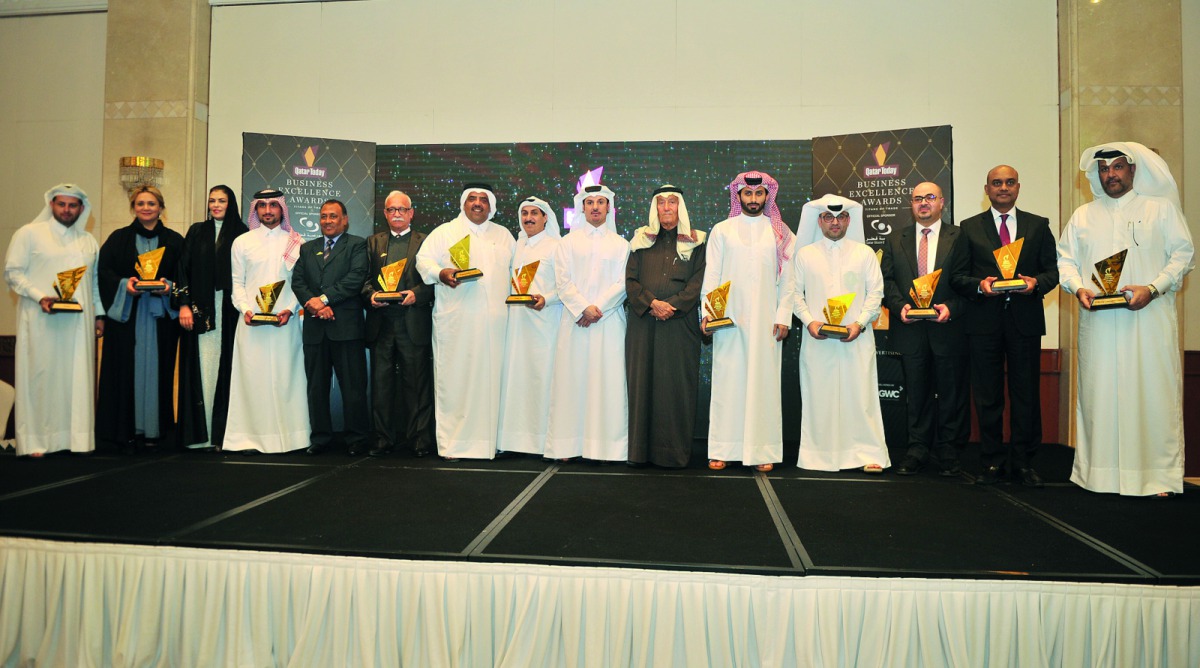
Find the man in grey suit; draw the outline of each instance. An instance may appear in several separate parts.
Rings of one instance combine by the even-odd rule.
[[[321,237],[303,244],[293,272],[293,291],[304,308],[303,343],[311,432],[309,454],[317,454],[332,445],[333,433],[330,412],[331,372],[336,373],[342,396],[345,439],[351,456],[362,454],[367,446],[369,424],[366,397],[367,376],[364,343],[364,316],[359,294],[367,273],[368,263],[365,239],[347,233],[348,217],[345,205],[337,200],[327,200],[320,209]]]
[[[410,198],[404,192],[392,191],[385,200],[384,209],[388,230],[373,235],[367,239],[369,269],[360,291],[367,305],[366,340],[371,349],[372,403],[374,434],[369,455],[377,457],[388,454],[397,445],[404,445],[418,458],[427,455],[434,445],[432,338],[432,314],[433,286],[424,284],[417,271],[415,257],[427,235],[410,228],[415,210]],[[382,268],[403,259],[407,261],[396,289],[403,297],[401,301],[379,302],[374,295],[384,290],[379,281]]]

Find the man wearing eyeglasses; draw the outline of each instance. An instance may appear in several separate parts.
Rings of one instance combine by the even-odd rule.
[[[1008,165],[999,165],[989,172],[983,187],[992,207],[960,223],[969,258],[969,272],[952,277],[955,289],[972,304],[965,324],[969,341],[971,385],[980,429],[982,473],[975,482],[994,485],[1007,475],[1027,487],[1042,487],[1042,480],[1030,463],[1041,442],[1041,422],[1039,381],[1041,336],[1046,332],[1042,300],[1058,283],[1055,243],[1046,218],[1015,208],[1020,189],[1018,172]],[[1004,392],[1007,371],[1011,442],[1006,448],[1003,433]],[[1004,293],[993,289],[996,280],[1018,278],[1024,286]],[[1007,246],[1008,252],[996,253]],[[1018,252],[1011,244],[1020,244]]]
[[[411,229],[414,208],[409,195],[393,190],[385,199],[384,210],[388,230],[368,237],[369,270],[361,293],[367,306],[366,339],[371,351],[372,403],[374,439],[368,454],[375,457],[386,455],[398,444],[404,445],[417,457],[424,457],[433,447],[433,404],[431,314],[433,287],[423,283],[417,271],[415,257],[427,235]],[[403,296],[402,301],[382,302],[375,300],[376,293],[385,291],[380,279],[382,267],[404,259],[406,263],[396,290]]]
[[[955,476],[961,472],[958,456],[968,434],[967,391],[967,344],[963,319],[966,303],[953,289],[951,277],[969,271],[968,256],[960,229],[941,220],[944,204],[941,188],[933,182],[924,182],[913,188],[911,207],[915,224],[890,235],[884,245],[881,268],[885,283],[884,303],[899,320],[894,319],[890,332],[891,345],[902,357],[907,398],[909,445],[907,453],[895,470],[898,475],[914,475],[932,458],[936,459],[940,476]],[[909,318],[909,311],[918,307],[913,299],[914,279],[942,270],[930,303],[937,317],[929,319]]]

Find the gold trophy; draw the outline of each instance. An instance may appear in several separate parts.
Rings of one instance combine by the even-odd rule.
[[[259,287],[260,295],[256,297],[256,301],[261,311],[252,315],[250,323],[251,326],[270,325],[278,325],[281,320],[280,316],[272,312],[286,281],[277,281],[279,282]]]
[[[827,306],[823,308],[823,312],[826,324],[822,325],[818,330],[819,334],[830,338],[845,339],[849,337],[849,328],[840,324],[845,316],[857,293],[849,293],[840,296],[827,299]]]
[[[1027,286],[1023,279],[1015,278],[1017,265],[1024,239],[1020,238],[1013,242],[993,251],[997,265],[1003,278],[992,282],[992,291],[1000,293],[1025,290]]]
[[[156,279],[161,266],[162,258],[165,252],[165,247],[160,247],[139,255],[135,267],[139,280],[134,289],[140,292],[157,292],[165,290],[167,286],[165,281]]]
[[[1091,310],[1103,310],[1115,308],[1127,308],[1129,299],[1123,292],[1117,292],[1124,264],[1128,250],[1126,249],[1095,263],[1096,273],[1092,275],[1092,281],[1100,290],[1101,294],[1095,297],[1092,302]]]
[[[526,305],[536,303],[536,299],[529,293],[530,288],[540,265],[540,259],[514,270],[510,282],[514,293],[506,298],[505,303],[509,305]]]
[[[375,301],[384,303],[391,302],[403,301],[404,297],[397,288],[407,263],[407,257],[395,262],[382,266],[377,281],[383,290],[374,294]]]
[[[939,282],[942,269],[938,269],[929,274],[914,279],[909,294],[917,308],[910,308],[907,314],[907,319],[921,320],[936,319],[938,315],[936,310],[931,306],[934,294]]]
[[[707,325],[707,329],[710,333],[724,328],[736,327],[734,320],[730,317],[725,316],[731,284],[730,280],[726,282],[707,294],[703,306],[710,319]]]
[[[56,283],[53,287],[58,297],[50,304],[50,313],[69,312],[83,312],[82,305],[72,299],[82,277],[86,271],[86,265],[57,273]]]
[[[475,268],[470,268],[470,233],[448,248],[452,263],[458,268],[454,273],[455,280],[459,282],[464,282],[476,280],[483,276],[483,272]]]

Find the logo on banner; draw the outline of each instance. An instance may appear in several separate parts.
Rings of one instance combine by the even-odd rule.
[[[890,401],[900,401],[903,396],[903,386],[896,385],[891,383],[879,382],[879,396],[881,400]]]
[[[899,176],[899,164],[886,164],[890,147],[890,141],[879,145],[872,154],[876,164],[872,165],[868,164],[863,166],[862,176],[867,179],[890,178]]]
[[[317,158],[318,146],[308,146],[302,155],[306,165],[293,165],[292,170],[293,176],[299,178],[314,178],[326,181],[327,169],[313,166]]]

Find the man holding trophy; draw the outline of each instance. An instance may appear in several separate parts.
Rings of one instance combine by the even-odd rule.
[[[244,316],[236,332],[231,381],[229,414],[223,451],[241,451],[247,454],[280,453],[306,448],[309,444],[309,417],[306,379],[301,361],[302,341],[300,325],[292,319],[300,308],[290,284],[302,243],[301,236],[291,228],[284,193],[268,188],[254,194],[246,223],[250,231],[236,238],[231,249],[232,302]]]
[[[1194,246],[1179,204],[1178,188],[1164,160],[1146,146],[1131,142],[1111,142],[1084,150],[1079,168],[1086,173],[1094,200],[1077,208],[1063,230],[1057,248],[1061,286],[1080,303],[1078,334],[1079,368],[1075,414],[1077,444],[1071,481],[1090,491],[1139,496],[1168,496],[1182,492],[1184,445],[1180,340],[1174,296],[1194,265]],[[1100,309],[1102,303],[1116,307]]]
[[[416,457],[423,457],[433,449],[433,378],[431,340],[431,313],[434,288],[421,280],[416,267],[416,256],[427,235],[413,230],[414,206],[408,194],[393,190],[384,201],[384,213],[388,229],[367,238],[369,266],[361,294],[367,303],[365,338],[371,352],[372,408],[375,440],[367,454],[377,457],[390,453],[396,445],[403,445]]]
[[[491,459],[495,456],[505,335],[509,306],[504,302],[510,293],[509,269],[516,243],[508,229],[491,222],[496,210],[496,197],[490,185],[469,182],[460,195],[460,215],[431,231],[416,256],[418,270],[424,283],[434,286],[433,335],[436,441],[439,455],[452,462],[460,458]]]
[[[951,277],[968,272],[968,257],[960,228],[941,222],[945,199],[940,187],[933,182],[922,182],[912,190],[911,207],[915,224],[891,234],[884,245],[880,268],[885,282],[885,304],[893,315],[890,337],[893,348],[901,354],[907,393],[908,451],[894,472],[900,475],[914,475],[929,461],[931,454],[937,459],[939,475],[954,476],[960,474],[959,453],[968,435],[966,336],[963,321],[965,302],[953,289]]]
[[[700,329],[713,337],[713,365],[708,442],[710,470],[723,470],[731,460],[767,473],[782,459],[782,402],[780,381],[783,341],[788,335],[792,316],[794,285],[789,263],[796,237],[783,221],[776,199],[780,184],[768,174],[752,170],[738,175],[730,185],[730,218],[714,226],[707,241],[706,264],[701,291],[706,306]]]
[[[803,404],[798,466],[805,469],[829,471],[857,468],[868,474],[879,474],[890,465],[879,400],[874,334],[870,326],[880,315],[884,286],[876,254],[865,245],[861,204],[831,193],[804,205],[799,228],[819,226],[822,238],[797,250],[792,263],[795,285],[794,312],[808,332],[801,345],[799,378]]]
[[[952,276],[953,288],[972,303],[966,322],[970,351],[971,384],[979,425],[983,471],[976,481],[981,484],[993,484],[1008,476],[1028,487],[1041,487],[1042,481],[1030,462],[1041,443],[1040,382],[1040,337],[1046,332],[1042,300],[1058,283],[1055,244],[1047,219],[1015,207],[1021,184],[1015,168],[1001,164],[989,171],[983,188],[992,205],[989,209],[960,223],[969,258],[968,273]],[[1003,436],[1004,390],[1007,374],[1011,443],[1006,449]]]
[[[548,203],[536,196],[521,201],[518,211],[520,229],[510,272],[512,293],[505,301],[510,304],[501,388],[497,447],[499,451],[543,455],[549,426],[554,357],[562,306],[555,283],[554,255],[561,237],[557,216]]]
[[[104,331],[104,314],[98,288],[96,269],[99,247],[94,237],[85,230],[91,209],[87,194],[75,185],[61,183],[45,193],[45,209],[31,222],[17,230],[11,238],[6,257],[5,280],[18,296],[15,363],[16,455],[37,458],[56,451],[90,452],[95,449],[94,415],[95,341]]]

